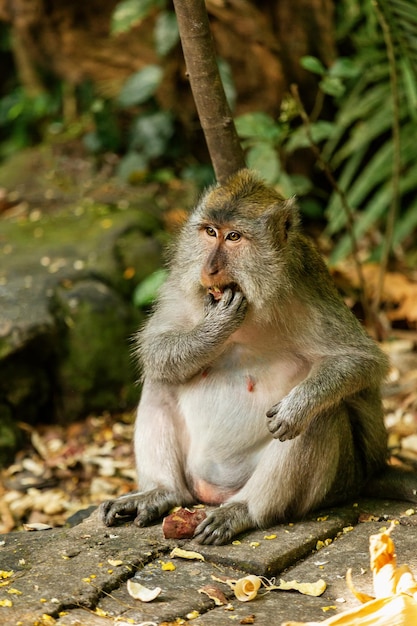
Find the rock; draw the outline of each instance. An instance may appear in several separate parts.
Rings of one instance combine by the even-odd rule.
[[[56,319],[61,323],[60,342],[62,350],[56,372],[56,381],[59,392],[60,406],[56,408],[63,419],[72,419],[83,414],[105,409],[112,411],[131,405],[138,398],[134,390],[134,373],[135,369],[130,353],[131,336],[138,326],[139,319],[132,306],[106,285],[99,281],[90,278],[67,286],[58,286],[55,295]]]
[[[155,200],[156,186],[151,184],[136,189],[94,173],[91,162],[80,157],[76,163],[54,149],[45,147],[23,151],[0,167],[0,182],[8,207],[1,215],[0,244],[0,427],[4,444],[0,451],[0,465],[19,442],[18,422],[34,423],[57,419],[67,421],[82,417],[89,412],[125,410],[137,402],[139,390],[136,384],[137,370],[131,355],[131,339],[144,315],[133,306],[132,296],[137,284],[162,265],[162,251],[168,236],[163,226],[161,205],[169,209],[167,198],[160,196],[160,205]],[[176,185],[175,202],[180,204],[181,189]],[[189,192],[184,188],[184,198]]]
[[[0,466],[4,465],[12,460],[12,453],[18,446],[21,440],[20,431],[17,429],[13,419],[11,409],[6,405],[0,403]]]

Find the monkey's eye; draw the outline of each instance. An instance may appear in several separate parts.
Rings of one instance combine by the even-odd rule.
[[[208,225],[205,229],[205,232],[211,237],[216,237],[216,233],[215,229],[209,226]]]
[[[231,241],[235,242],[240,240],[241,236],[238,232],[232,231],[227,235],[227,239],[231,240]]]

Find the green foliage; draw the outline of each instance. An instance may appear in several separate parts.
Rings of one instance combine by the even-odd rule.
[[[142,281],[136,288],[133,295],[133,302],[136,307],[145,307],[151,305],[155,300],[160,288],[165,281],[168,273],[166,269],[158,269]]]
[[[262,112],[255,112],[239,116],[235,121],[237,131],[242,141],[242,145],[246,152],[246,160],[248,167],[260,172],[268,183],[273,184],[279,184],[282,171],[278,151],[277,151],[282,140],[283,131],[279,124],[274,121],[270,116]]]
[[[116,100],[116,106],[134,116],[126,137],[126,150],[119,163],[118,174],[123,179],[134,183],[150,177],[160,182],[165,182],[171,179],[175,168],[166,165],[181,155],[181,140],[176,135],[176,124],[171,112],[160,109],[157,103],[156,93],[163,80],[164,73],[162,65],[150,64],[129,77],[123,86]],[[176,16],[172,10],[166,9],[166,0],[123,0],[117,4],[112,21],[112,33],[116,35],[126,31],[150,15],[155,14],[154,40],[155,50],[161,58],[165,56],[180,42]],[[213,181],[213,169],[193,162],[176,169],[186,179],[191,173],[202,184]],[[236,92],[228,64],[219,59],[219,67],[229,104],[233,108],[236,97]],[[103,143],[100,134],[106,135],[106,129],[101,127],[99,131],[92,133],[88,145],[93,147]]]
[[[303,127],[293,130],[291,126],[291,121],[297,114],[295,108],[289,115],[288,100],[279,119],[275,120],[270,116],[262,112],[249,113],[240,116],[235,119],[237,131],[242,141],[242,145],[246,152],[246,160],[248,167],[259,172],[268,183],[279,187],[284,196],[291,196],[295,194],[302,197],[311,191],[311,182],[304,176],[297,174],[289,174],[285,168],[285,160],[292,153],[301,148],[309,147],[311,144]],[[334,127],[330,122],[318,121],[310,126],[314,137],[320,140],[328,137]],[[303,210],[305,205],[301,202]]]
[[[237,95],[235,85],[231,71],[230,65],[222,58],[217,58],[217,62],[220,76],[223,86],[227,102],[232,112],[235,108]]]
[[[112,101],[94,97],[94,93],[90,93],[90,98],[87,103],[90,109],[90,113],[94,121],[95,129],[84,134],[83,138],[83,142],[86,148],[93,154],[98,154],[109,151],[114,152],[119,151],[121,144],[121,136],[117,120],[116,107]]]
[[[60,94],[55,92],[44,92],[35,96],[29,96],[22,87],[17,87],[0,99],[0,131],[2,138],[0,145],[0,159],[5,158],[17,151],[36,142],[41,138],[40,129],[53,121],[59,119],[60,105]]]
[[[148,65],[141,70],[135,73],[128,78],[121,91],[118,97],[119,104],[123,107],[129,107],[146,102],[150,97],[154,95],[162,79],[163,71],[161,67],[157,65]]]
[[[166,154],[170,140],[174,133],[174,125],[172,115],[167,111],[155,111],[139,115],[133,122],[130,134],[130,144],[128,152],[121,160],[118,173],[123,178],[127,180],[134,178],[138,173],[146,171],[151,161]]]
[[[179,41],[179,34],[176,16],[173,11],[164,11],[159,14],[156,19],[155,31],[154,34],[155,46],[157,53],[162,57],[166,55],[176,46]]]
[[[164,75],[162,65],[150,64],[130,76],[123,86],[117,98],[117,106],[134,116],[126,138],[127,142],[126,151],[119,164],[118,175],[122,178],[133,183],[149,176],[152,167],[154,173],[153,178],[161,182],[170,180],[173,174],[171,168],[163,167],[165,163],[174,157],[178,152],[179,141],[175,142],[175,120],[170,112],[159,109],[155,97]],[[167,0],[123,0],[116,5],[112,20],[112,33],[116,35],[128,30],[150,15],[155,13],[154,41],[155,49],[160,57],[166,56],[180,40],[175,13],[171,10],[166,9]]]
[[[337,175],[340,186],[345,190],[347,201],[356,214],[355,231],[358,240],[372,228],[383,225],[392,201],[392,166],[394,157],[392,135],[393,116],[392,93],[386,47],[381,30],[371,6],[364,10],[364,5],[357,0],[348,32],[344,31],[344,38],[348,34],[355,47],[353,58],[359,79],[346,82],[346,90],[342,97],[336,96],[337,109],[334,131],[323,147],[323,156]],[[385,14],[395,48],[397,68],[399,72],[398,90],[402,173],[400,183],[401,204],[402,208],[395,224],[394,245],[398,245],[417,225],[417,144],[415,140],[417,78],[417,10],[414,2],[410,0],[384,0],[379,3]],[[339,195],[335,190],[330,198],[327,210],[328,225],[326,233],[333,235],[343,233],[347,220]],[[352,251],[349,235],[343,234],[334,250],[330,260],[335,263]],[[345,0],[345,6],[348,1],[352,11],[352,0]]]
[[[329,68],[316,58],[308,56],[301,60],[302,66],[320,77],[317,115],[320,116],[320,101],[331,103],[335,115],[329,117],[329,105],[325,109],[328,119],[312,119],[308,125],[301,124],[296,103],[291,97],[284,101],[280,117],[276,121],[261,111],[237,117],[236,126],[246,152],[248,166],[260,171],[267,181],[281,188],[284,194],[312,194],[311,184],[305,178],[288,173],[285,168],[290,155],[313,144],[319,149],[345,195],[355,217],[355,233],[358,241],[369,232],[383,228],[392,202],[394,149],[392,135],[394,117],[393,94],[386,44],[375,6],[370,0],[344,0],[337,5],[339,46],[348,50],[349,56],[338,57]],[[398,246],[417,226],[417,143],[415,139],[417,115],[417,9],[414,0],[380,0],[378,5],[383,12],[394,44],[398,78],[397,95],[399,103],[401,162],[401,178],[399,182],[401,209],[395,224],[393,245]],[[325,216],[328,221],[326,233],[338,240],[330,260],[334,264],[351,252],[351,239],[347,232],[347,218],[340,195],[336,189],[331,189]],[[302,209],[314,217],[320,215],[312,195],[305,199],[301,198]]]
[[[324,94],[335,97],[340,97],[344,95],[345,91],[345,85],[344,80],[352,78],[356,78],[359,72],[359,68],[354,61],[348,58],[339,58],[327,69],[318,58],[310,56],[306,56],[301,59],[301,65],[306,69],[321,76],[321,80],[318,85]]]
[[[166,0],[122,0],[117,4],[113,13],[111,25],[111,34],[116,35],[127,31],[149,15],[153,9],[163,8],[166,4]]]

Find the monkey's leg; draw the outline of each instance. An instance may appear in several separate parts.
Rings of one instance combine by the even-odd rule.
[[[135,445],[136,465],[140,490],[103,503],[100,507],[101,520],[108,526],[115,524],[120,517],[134,518],[134,523],[142,527],[157,519],[174,506],[192,504],[195,500],[188,490],[185,475],[184,448],[187,444],[187,433],[179,415],[172,389],[168,386],[145,381],[138,409],[135,431]]]
[[[326,412],[313,419],[306,431],[294,440],[283,442],[273,440],[268,443],[253,474],[239,492],[234,495],[227,503],[214,511],[196,528],[195,537],[197,542],[216,545],[229,542],[236,534],[254,527],[266,527],[271,524],[299,518],[321,505],[340,502],[360,491],[359,478],[352,434],[347,409],[343,406],[338,406],[334,412]]]

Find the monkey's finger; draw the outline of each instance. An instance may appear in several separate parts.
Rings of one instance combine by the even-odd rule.
[[[267,426],[273,438],[283,442],[293,439],[299,435],[301,431],[297,429],[294,425],[289,424],[285,421],[281,421],[267,420]]]
[[[109,500],[104,502],[99,505],[98,514],[100,519],[104,524],[108,526],[112,524],[108,522],[109,518],[109,515],[113,501],[114,500]]]
[[[233,301],[237,306],[237,310],[239,310],[243,308],[246,309],[248,305],[247,299],[243,293],[239,291],[235,292],[234,295]]]
[[[277,414],[279,406],[279,403],[270,408],[266,413],[266,415],[268,418],[272,418]]]
[[[125,517],[131,518],[136,515],[137,505],[137,500],[136,496],[127,495],[115,500],[109,500],[102,503],[99,508],[99,515],[102,521],[108,526],[113,526],[118,522],[120,518]]]
[[[267,425],[268,429],[273,437],[280,440],[280,441],[284,441],[291,438],[288,425],[285,421],[274,419],[275,413],[271,418],[267,420]]]
[[[224,291],[220,300],[221,303],[226,306],[229,306],[233,299],[235,294],[231,288],[226,288]]]
[[[209,293],[204,296],[204,307],[211,307],[216,302],[212,294],[210,293]]]

